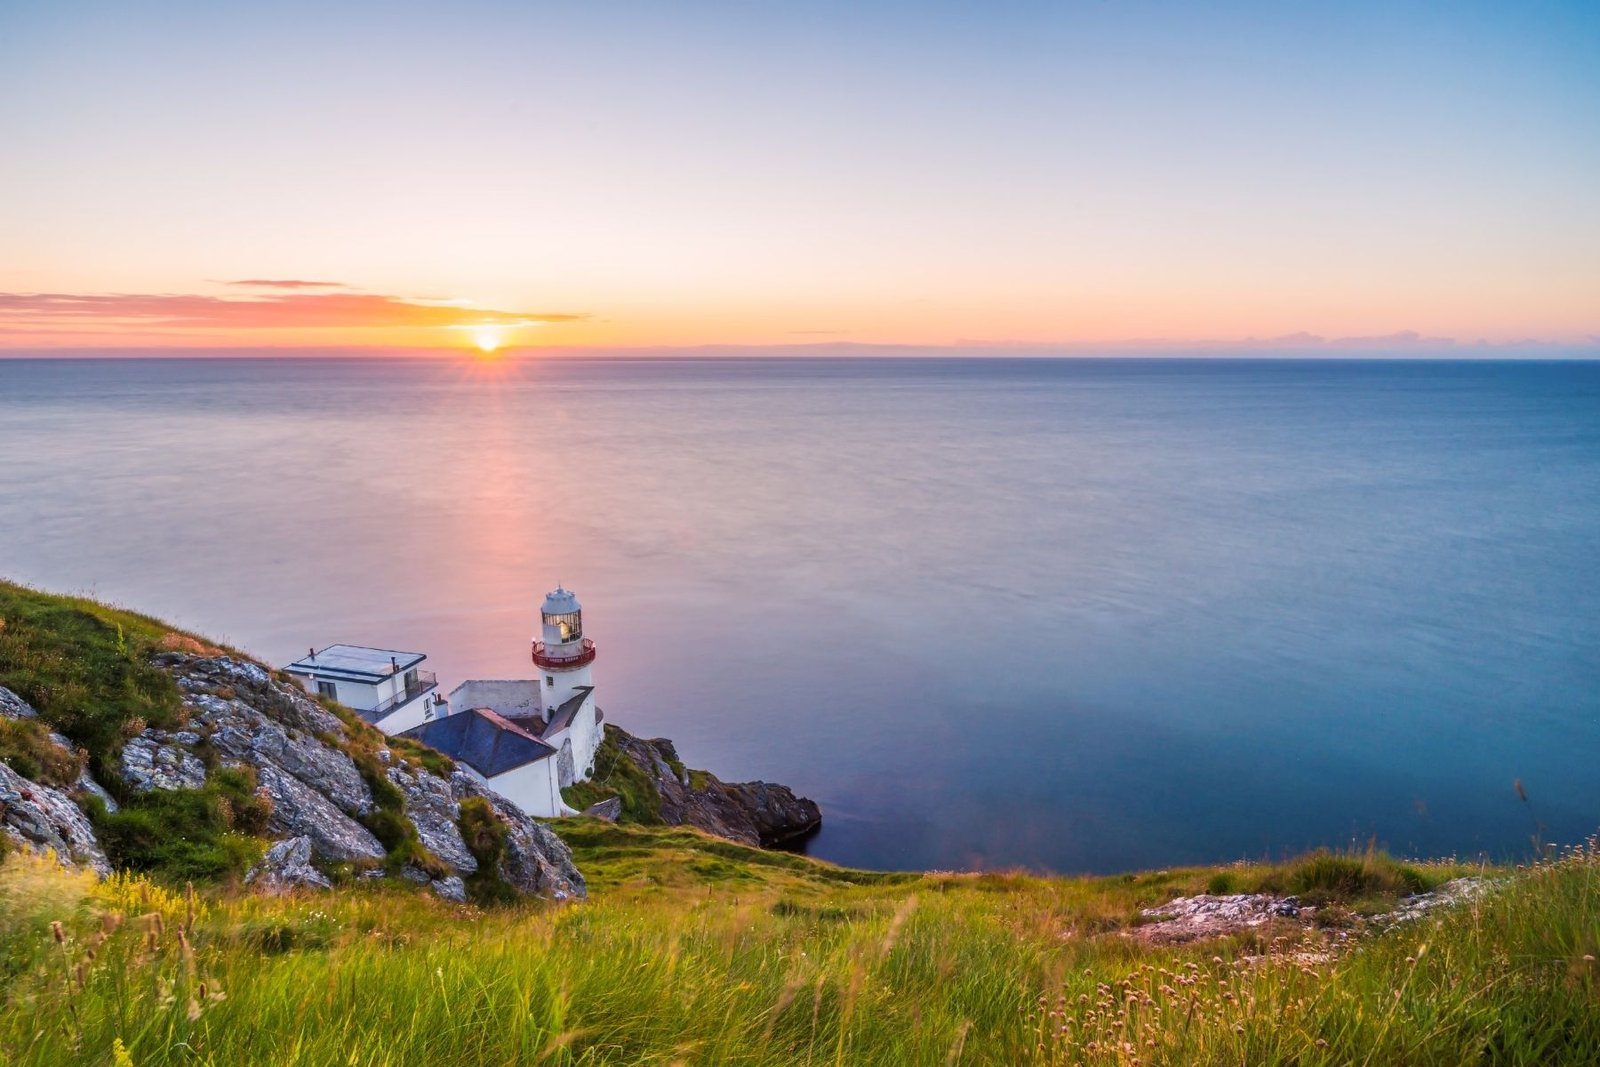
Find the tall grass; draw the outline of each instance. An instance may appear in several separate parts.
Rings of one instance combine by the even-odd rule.
[[[1330,934],[1273,931],[1178,949],[1149,947],[1120,933],[1143,903],[1201,889],[1215,871],[1193,870],[1111,879],[1054,879],[1015,875],[873,875],[747,850],[685,831],[609,827],[578,843],[594,892],[588,904],[461,908],[382,884],[289,899],[224,894],[195,902],[134,876],[99,884],[24,855],[0,867],[1,1064],[109,1064],[118,1040],[136,1067],[175,1064],[980,1064],[1594,1064],[1600,1056],[1600,853],[1592,844],[1518,873],[1477,901],[1347,943]]]

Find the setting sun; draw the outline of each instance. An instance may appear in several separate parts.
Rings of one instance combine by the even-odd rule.
[[[474,333],[474,342],[481,353],[492,354],[500,348],[502,339],[498,332],[490,329],[480,329]]]

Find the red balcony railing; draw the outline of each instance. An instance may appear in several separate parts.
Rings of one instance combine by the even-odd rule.
[[[590,663],[595,659],[596,652],[593,640],[585,638],[581,643],[581,650],[567,655],[551,655],[546,653],[546,644],[542,641],[534,641],[532,647],[532,659],[535,664],[546,669],[562,670],[580,666]]]

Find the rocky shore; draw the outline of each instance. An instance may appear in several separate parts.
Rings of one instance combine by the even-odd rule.
[[[726,784],[708,772],[686,769],[671,741],[663,738],[641,739],[608,724],[602,757],[597,762],[597,774],[617,774],[616,759],[624,760],[646,780],[654,795],[655,820],[668,825],[689,825],[724,838],[759,847],[779,847],[799,841],[821,827],[820,806],[783,785],[761,781]],[[620,812],[621,798],[612,802]]]

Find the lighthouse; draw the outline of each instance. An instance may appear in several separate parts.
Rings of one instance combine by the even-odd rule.
[[[592,667],[596,654],[594,642],[583,636],[582,609],[574,593],[559,586],[545,596],[541,609],[541,631],[532,643],[532,660],[539,671],[540,706],[547,720],[581,689],[593,689]]]

